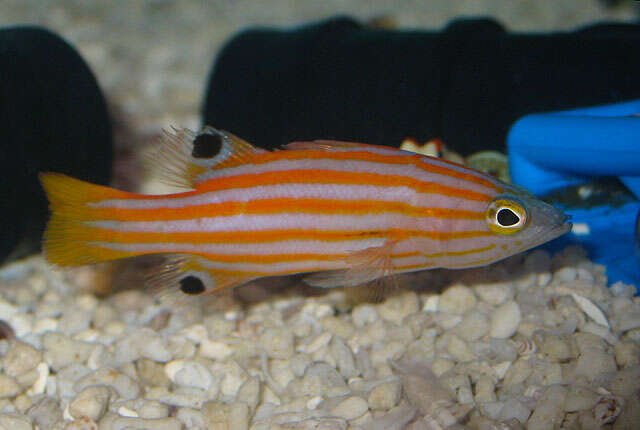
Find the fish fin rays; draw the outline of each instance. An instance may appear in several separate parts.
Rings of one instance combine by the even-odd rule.
[[[356,149],[360,149],[364,151],[370,151],[379,150],[382,146],[362,143],[330,140],[316,140],[314,141],[299,141],[290,143],[283,146],[283,149],[288,150],[312,150],[335,151],[343,151]],[[412,153],[390,146],[383,146],[385,151],[395,151],[407,155]]]
[[[162,297],[199,296],[217,293],[246,283],[253,279],[208,267],[204,263],[204,259],[197,256],[185,254],[165,254],[163,260],[157,265],[148,269],[148,273],[145,280],[145,286],[149,287],[155,294]]]
[[[40,173],[39,178],[48,199],[51,215],[43,236],[43,252],[48,262],[59,267],[79,266],[130,257],[136,254],[130,252],[111,250],[93,245],[94,233],[87,223],[92,220],[92,212],[88,204],[106,199],[125,198],[131,194],[100,185],[93,184],[58,173],[47,173]]]
[[[157,170],[164,182],[180,188],[193,189],[200,183],[211,177],[211,170],[218,170],[250,163],[251,158],[254,154],[267,152],[265,150],[254,146],[230,133],[207,126],[198,132],[187,129],[180,129],[172,128],[172,132],[165,130],[163,138],[155,151],[151,151],[147,160],[150,167]]]
[[[398,242],[391,240],[387,240],[383,245],[376,247],[372,247],[354,252],[347,257],[347,263],[350,267],[345,269],[316,272],[303,279],[307,284],[315,287],[330,288],[343,286],[348,287],[354,287],[369,283],[373,281],[372,295],[376,296],[384,292],[387,287],[395,282],[392,276],[394,272],[392,257],[392,252],[393,246]]]

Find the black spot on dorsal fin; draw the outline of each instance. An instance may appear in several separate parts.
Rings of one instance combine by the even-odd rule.
[[[202,293],[205,291],[205,287],[202,281],[198,278],[192,275],[190,275],[183,278],[179,281],[180,286],[180,290],[184,293],[190,295],[197,295]]]
[[[222,135],[217,133],[214,134],[206,132],[196,136],[193,142],[192,156],[199,159],[208,158],[212,158],[218,155],[222,149],[223,141]]]

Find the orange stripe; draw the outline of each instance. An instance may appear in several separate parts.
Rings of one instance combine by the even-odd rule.
[[[425,182],[409,177],[397,175],[389,175],[373,173],[335,171],[322,169],[302,170],[292,170],[246,174],[212,179],[204,182],[198,186],[198,192],[205,192],[239,188],[250,188],[256,186],[274,185],[286,183],[359,185],[368,185],[385,187],[392,186],[404,186],[413,189],[417,192],[439,194],[451,197],[457,197],[469,200],[487,202],[492,201],[492,196],[462,188],[446,186],[433,182]]]
[[[271,254],[267,255],[251,254],[224,254],[196,253],[196,255],[212,261],[224,263],[242,263],[269,264],[276,263],[297,262],[309,260],[331,261],[347,259],[351,254],[316,254],[312,253],[296,254]],[[403,253],[392,254],[392,258],[405,258],[420,255],[420,252],[407,252]]]
[[[152,221],[185,220],[198,218],[224,216],[231,216],[239,214],[256,215],[287,213],[300,213],[350,215],[376,214],[386,212],[395,212],[409,216],[454,219],[484,219],[484,213],[476,211],[442,208],[430,208],[413,206],[405,203],[369,200],[351,200],[300,198],[275,198],[255,200],[246,202],[232,201],[221,203],[171,208],[135,209],[117,208],[91,208],[91,218],[95,220]]]
[[[257,154],[249,160],[251,164],[264,164],[281,160],[319,159],[365,161],[398,165],[412,165],[424,171],[443,175],[464,180],[484,186],[499,192],[503,191],[502,187],[489,180],[451,168],[429,163],[432,157],[414,154],[400,155],[387,155],[366,151],[330,151],[308,150],[285,150],[266,153]],[[478,173],[484,177],[484,174],[473,169],[446,160],[438,159],[438,161],[452,166],[461,167]],[[390,147],[384,149],[396,149]]]
[[[221,232],[176,232],[168,233],[146,232],[123,232],[94,227],[86,227],[77,232],[83,235],[82,239],[92,242],[147,243],[179,243],[190,244],[237,243],[258,243],[300,240],[334,241],[359,240],[378,238],[393,238],[400,239],[412,237],[423,237],[435,240],[445,240],[466,239],[493,235],[490,231],[466,231],[448,232],[394,229],[383,231],[319,231],[295,229],[261,231]]]
[[[247,271],[223,269],[201,268],[203,270],[210,272],[215,276],[220,276],[218,275],[241,278],[255,278],[272,276],[277,275],[285,275],[316,272],[320,271],[333,270],[320,267],[305,269],[304,273],[295,269],[269,272],[259,271]],[[425,263],[423,264],[400,265],[394,267],[394,271],[409,270],[417,270],[435,267],[433,263]]]
[[[479,248],[470,249],[461,251],[452,251],[428,254],[423,255],[427,258],[435,258],[453,256],[463,256],[475,253],[479,253],[491,250],[491,249],[495,248],[495,244],[492,244],[485,247]]]

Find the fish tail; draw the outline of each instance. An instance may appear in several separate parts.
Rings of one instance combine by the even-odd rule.
[[[92,241],[96,240],[95,229],[88,224],[93,219],[94,211],[90,204],[109,199],[118,199],[127,198],[130,193],[76,179],[63,174],[46,172],[40,173],[39,178],[49,201],[51,216],[43,237],[43,252],[47,260],[52,264],[62,267],[89,264],[129,257],[134,253],[106,249],[91,245]]]

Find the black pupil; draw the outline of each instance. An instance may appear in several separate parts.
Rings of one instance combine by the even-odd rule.
[[[518,223],[520,219],[512,210],[508,209],[500,209],[497,214],[497,219],[498,223],[502,226],[512,226]]]
[[[197,136],[194,140],[193,145],[192,156],[195,158],[212,158],[216,156],[220,151],[222,147],[223,142],[223,138],[218,134],[213,134],[205,133]]]
[[[199,294],[205,291],[205,287],[201,280],[195,276],[189,275],[179,281],[180,285],[180,290],[186,294],[193,295]]]

